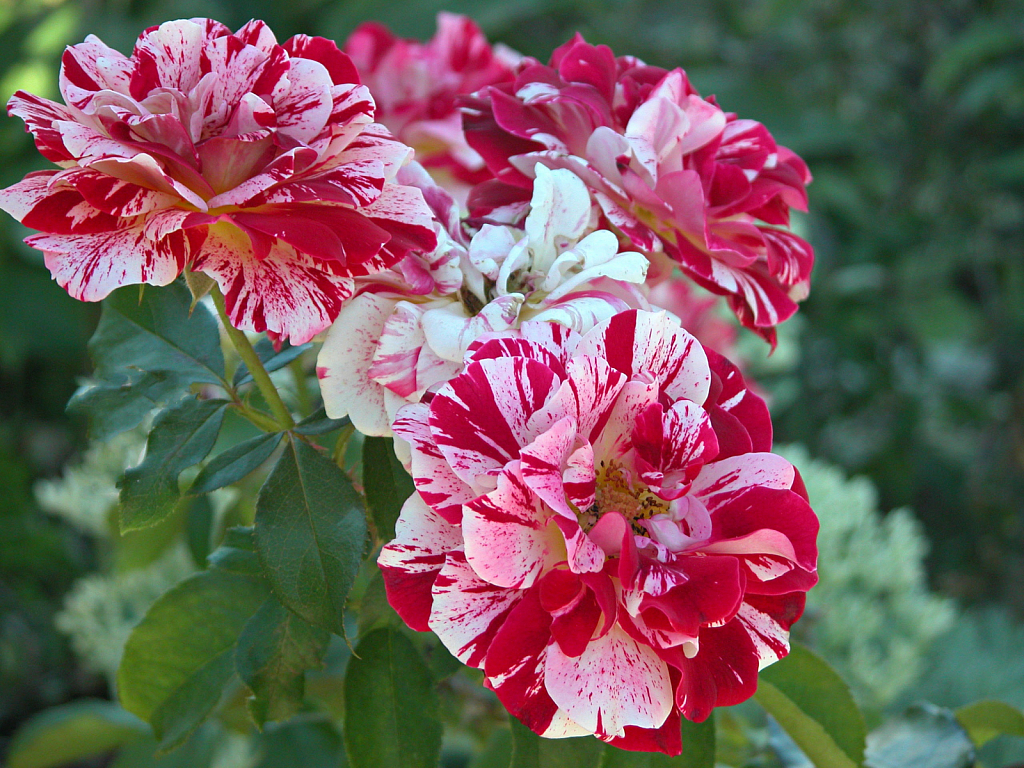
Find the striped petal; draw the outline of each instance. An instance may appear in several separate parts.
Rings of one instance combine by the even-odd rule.
[[[641,645],[616,625],[604,636],[590,642],[578,658],[566,656],[557,644],[548,647],[544,673],[544,684],[553,701],[583,728],[603,738],[622,737],[626,727],[659,728],[672,710],[673,696],[667,664],[648,646]]]
[[[382,573],[389,602],[409,626],[419,631],[427,631],[433,601],[431,590],[438,575],[444,567],[449,553],[460,545],[461,537],[457,529],[435,513],[416,493],[405,502],[397,523],[395,539],[383,547],[377,561]]]
[[[205,272],[216,280],[224,296],[229,319],[235,327],[256,332],[268,331],[290,339],[293,344],[302,344],[327,328],[337,316],[345,299],[352,295],[354,287],[351,277],[332,273],[323,264],[277,240],[264,258],[258,258],[248,237],[233,225],[223,222],[211,226],[208,238],[195,262],[194,270]]]
[[[463,508],[462,525],[466,558],[481,578],[498,586],[517,589],[529,588],[541,574],[566,557],[565,548],[557,528],[551,524],[551,514],[524,480],[518,462],[512,462],[497,478],[497,489],[468,503]]]
[[[523,596],[521,591],[497,586],[479,577],[460,551],[449,552],[444,566],[434,581],[432,590],[433,602],[430,613],[429,625],[449,651],[462,662],[474,667],[482,666],[489,647],[504,622]]]

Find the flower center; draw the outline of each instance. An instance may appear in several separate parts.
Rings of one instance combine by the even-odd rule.
[[[639,535],[647,535],[648,531],[640,525],[639,521],[649,519],[655,514],[667,512],[669,508],[668,503],[650,491],[646,484],[633,480],[632,473],[616,460],[600,461],[596,478],[595,504],[580,513],[580,524],[587,531],[606,513],[615,511],[622,514],[630,524],[634,532]]]

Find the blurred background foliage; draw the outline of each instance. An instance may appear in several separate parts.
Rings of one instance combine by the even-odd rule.
[[[267,20],[281,39],[301,31],[343,40],[359,22],[373,18],[410,37],[430,37],[438,9],[471,14],[491,38],[543,59],[573,32],[666,67],[683,66],[703,94],[714,93],[726,109],[764,122],[780,142],[799,152],[812,168],[811,214],[799,222],[818,253],[812,292],[786,336],[793,344],[783,365],[754,365],[771,396],[778,440],[806,445],[810,455],[872,480],[880,510],[910,507],[931,550],[927,563],[931,587],[976,612],[932,660],[926,692],[952,706],[967,675],[959,665],[963,651],[981,664],[988,647],[1012,656],[1021,632],[1016,620],[1024,610],[1024,192],[1024,1],[1020,0],[689,0],[391,0],[0,0],[0,98],[20,88],[55,98],[58,61],[63,48],[91,33],[127,53],[142,28],[181,16],[212,16],[235,28],[254,16]],[[67,419],[63,406],[89,365],[84,347],[98,316],[98,307],[74,302],[50,280],[39,255],[19,242],[28,233],[5,215],[0,221],[0,717],[0,745],[32,711],[85,695],[106,695],[105,677],[77,661],[53,621],[74,581],[103,565],[104,548],[80,528],[40,512],[32,483],[59,475],[66,461],[85,450],[84,425]],[[0,182],[5,186],[44,164],[18,120],[0,119]],[[960,692],[968,700],[992,691]]]

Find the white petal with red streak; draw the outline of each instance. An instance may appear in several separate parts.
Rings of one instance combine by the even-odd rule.
[[[576,354],[585,354],[607,359],[612,366],[632,376],[642,372],[649,372],[657,377],[667,395],[672,399],[686,398],[700,405],[704,403],[710,390],[711,377],[707,357],[699,342],[664,311],[655,313],[635,310],[615,316],[584,335]]]
[[[706,464],[694,480],[690,492],[702,499],[711,511],[734,498],[749,488],[756,486],[779,489],[791,489],[795,478],[795,471],[792,464],[780,456],[770,453],[747,453]]]
[[[789,630],[780,625],[770,614],[758,610],[746,602],[739,607],[738,619],[753,641],[758,655],[759,670],[767,667],[786,655],[789,650]]]
[[[551,513],[523,480],[518,462],[513,462],[498,476],[495,490],[468,503],[463,508],[462,528],[467,560],[482,579],[499,586],[520,589],[531,587],[537,578],[566,556],[560,533],[551,523]]]
[[[433,599],[429,625],[448,650],[462,662],[475,667],[481,666],[490,643],[505,619],[522,597],[521,591],[496,586],[480,578],[461,552],[452,552],[434,583],[432,591]]]
[[[248,237],[230,223],[222,222],[211,226],[207,241],[195,263],[195,269],[206,273],[215,279],[224,295],[229,318],[236,328],[260,332],[267,330],[290,339],[292,344],[303,344],[328,327],[338,315],[344,300],[350,297],[355,287],[352,278],[331,273],[324,265],[276,239],[267,257],[261,260],[255,257]]]
[[[54,279],[75,298],[85,301],[99,301],[118,287],[134,284],[168,285],[177,278],[190,256],[186,235],[178,231],[187,211],[167,211],[131,221],[124,228],[95,234],[69,235],[37,234],[26,239],[29,245],[44,252],[46,265]]]
[[[573,658],[564,655],[556,643],[548,647],[544,678],[547,691],[556,704],[575,722],[583,728],[604,738],[623,736],[625,727],[658,728],[664,723],[673,707],[673,693],[667,664],[649,647],[638,643],[616,625],[605,636],[591,641],[581,656]]]
[[[317,361],[317,371],[326,412],[332,419],[349,415],[357,429],[365,435],[387,436],[390,432],[384,401],[383,386],[370,378],[369,372],[380,336],[385,324],[397,302],[377,294],[365,293],[354,298],[342,308],[327,335]]]
[[[446,519],[454,523],[460,521],[462,514],[462,505],[480,495],[486,489],[470,487],[454,473],[437,447],[428,425],[429,408],[427,404],[418,403],[403,407],[393,420],[393,430],[396,436],[409,444],[411,455],[409,469],[417,489],[424,500]]]

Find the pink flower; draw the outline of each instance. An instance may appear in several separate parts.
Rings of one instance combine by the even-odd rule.
[[[59,76],[64,105],[19,91],[10,101],[9,112],[24,119],[41,153],[62,169],[38,172],[0,193],[0,206],[24,224],[42,232],[26,240],[42,252],[53,277],[75,298],[95,302],[126,283],[169,284],[187,267],[215,278],[224,294],[231,322],[240,328],[271,333],[300,344],[328,326],[353,291],[353,277],[387,268],[415,249],[431,250],[435,244],[430,214],[419,191],[392,181],[412,152],[373,121],[374,103],[348,57],[328,40],[299,35],[280,45],[263,22],[251,21],[235,33],[211,19],[172,21],[144,32],[128,59],[93,36],[65,51]]]
[[[684,331],[665,314],[632,310],[617,315],[582,336],[555,323],[525,323],[519,332],[492,335],[473,344],[471,363],[428,401],[400,410],[393,431],[411,445],[411,469],[417,490],[402,510],[395,537],[379,558],[391,604],[412,628],[433,631],[459,660],[483,670],[488,684],[512,714],[544,737],[591,734],[624,748],[680,754],[680,715],[700,722],[717,706],[736,704],[754,694],[759,669],[788,654],[788,630],[802,613],[805,593],[816,581],[816,520],[794,467],[770,451],[771,425],[765,404],[748,390],[736,368]]]
[[[491,86],[464,101],[466,140],[483,156],[497,179],[480,185],[470,197],[471,209],[480,216],[524,196],[536,163],[571,169],[585,181],[608,221],[640,250],[667,253],[690,277],[707,289],[726,297],[743,324],[774,341],[774,326],[791,316],[806,293],[813,260],[812,248],[789,229],[789,208],[806,209],[807,166],[791,151],[777,145],[762,124],[725,113],[711,100],[701,98],[680,68],[667,72],[630,57],[615,58],[607,47],[588,45],[579,35],[554,52],[549,67],[527,58],[517,68],[515,82]]]
[[[349,37],[344,47],[376,99],[378,120],[387,126],[399,139],[415,148],[417,160],[434,171],[447,171],[458,181],[471,185],[491,177],[482,159],[466,142],[462,132],[461,117],[456,105],[456,96],[472,93],[488,85],[512,81],[512,67],[520,57],[502,45],[492,48],[476,24],[465,16],[442,12],[437,16],[437,31],[433,39],[425,43],[397,38],[382,24],[371,22],[362,25]]]

